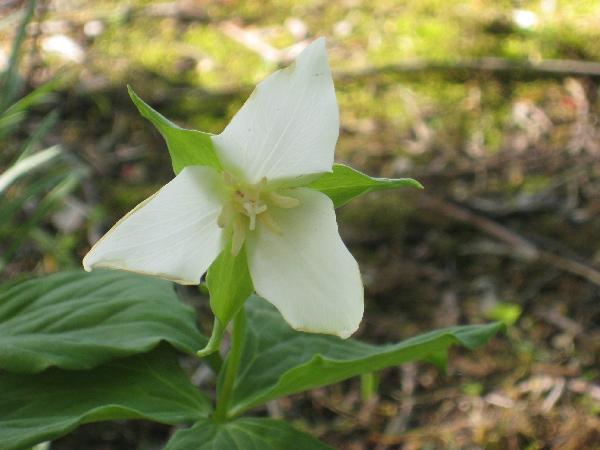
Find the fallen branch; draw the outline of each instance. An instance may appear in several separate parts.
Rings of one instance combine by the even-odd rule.
[[[420,200],[420,205],[445,215],[459,221],[467,223],[507,244],[515,250],[521,258],[532,260],[539,258],[539,251],[535,245],[506,227],[488,218],[455,204],[427,194],[422,194]]]
[[[564,271],[583,278],[592,283],[600,286],[600,271],[584,263],[538,248],[535,244],[521,236],[512,230],[486,217],[455,204],[433,196],[422,193],[419,204],[423,207],[445,215],[451,218],[468,224],[506,244],[512,249],[515,256],[531,261],[542,261]]]
[[[401,63],[390,64],[336,73],[336,79],[343,81],[355,78],[368,77],[385,73],[411,73],[431,71],[437,72],[456,71],[466,71],[485,72],[523,75],[528,74],[536,76],[558,77],[577,76],[585,76],[595,78],[600,78],[600,63],[588,61],[574,60],[550,59],[538,61],[522,60],[516,60],[494,57],[486,57],[478,59],[468,59],[457,61],[438,62],[422,59],[418,59]]]

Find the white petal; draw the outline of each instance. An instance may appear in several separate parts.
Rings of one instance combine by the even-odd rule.
[[[276,72],[260,83],[224,131],[213,139],[223,166],[250,183],[255,183],[266,177],[270,180],[288,179],[309,174],[330,172],[339,131],[339,113],[325,47],[325,41],[322,37],[309,45],[288,68]]]
[[[83,260],[84,268],[89,271],[93,268],[112,268],[153,275],[171,280],[183,284],[199,284],[202,275],[217,256],[222,248],[222,230],[216,223],[221,210],[221,202],[219,197],[221,178],[215,170],[204,166],[191,166],[183,169],[177,176],[154,195],[136,207],[123,218],[97,242]]]
[[[333,205],[330,199],[322,193],[304,188],[297,188],[286,193],[298,198],[301,203],[297,208],[268,210],[281,229],[281,234],[275,234],[261,223],[248,239],[247,244],[249,268],[256,292],[277,307],[289,324],[297,330],[338,335],[343,338],[349,337],[358,327],[363,315],[363,288],[358,265],[342,241],[339,235]]]

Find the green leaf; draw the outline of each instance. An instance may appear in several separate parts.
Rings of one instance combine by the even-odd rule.
[[[19,178],[34,171],[41,169],[45,167],[63,154],[62,149],[58,146],[54,146],[38,152],[16,163],[0,174],[0,194],[3,194],[4,191]]]
[[[260,418],[241,418],[230,422],[222,423],[216,423],[210,420],[201,420],[191,428],[176,432],[163,450],[261,450],[265,449],[278,450],[332,450],[332,448],[309,435],[299,431],[282,421]]]
[[[133,90],[129,85],[128,91],[131,98],[142,116],[149,120],[158,130],[166,141],[172,161],[173,170],[177,175],[185,166],[198,165],[210,166],[218,169],[222,169],[214,147],[210,134],[194,130],[184,129],[176,125],[145,103]]]
[[[31,375],[0,373],[0,447],[4,450],[22,449],[40,442],[53,439],[65,434],[82,424],[99,421],[121,419],[147,419],[168,424],[175,424],[196,421],[209,415],[211,411],[210,401],[191,384],[180,368],[173,350],[164,345],[152,352],[115,361],[88,371],[67,371],[54,368],[40,374]]]
[[[331,198],[336,208],[342,206],[351,200],[362,195],[375,191],[407,187],[418,188],[422,189],[423,187],[418,181],[408,178],[395,179],[381,178],[374,178],[360,172],[350,167],[340,164],[334,164],[332,173],[328,173],[308,185],[308,187],[322,192]]]
[[[22,45],[27,37],[27,26],[33,17],[35,12],[36,0],[29,0],[27,5],[21,23],[17,26],[16,34],[14,38],[10,57],[6,68],[0,75],[0,112],[4,111],[8,105],[16,95],[19,85],[19,64],[22,54]]]
[[[331,336],[304,333],[293,330],[282,318],[278,311],[260,298],[254,296],[246,302],[248,322],[246,339],[238,376],[235,385],[230,415],[237,415],[250,408],[279,397],[335,383],[359,375],[416,360],[424,360],[433,355],[438,361],[440,353],[454,344],[460,344],[472,349],[484,344],[504,326],[498,323],[452,327],[423,334],[395,344],[376,346],[350,339],[344,340]]]
[[[197,331],[194,312],[178,300],[171,283],[153,278],[122,272],[96,270],[91,273],[79,272],[67,272],[0,287],[0,368],[16,372],[36,373],[52,366],[67,369],[88,369],[99,365],[111,359],[149,351],[162,341],[166,341],[180,350],[192,354],[206,344],[206,338]]]
[[[25,112],[38,105],[51,99],[52,93],[55,89],[60,81],[60,77],[56,77],[38,87],[8,107],[4,114],[10,114],[18,112]]]

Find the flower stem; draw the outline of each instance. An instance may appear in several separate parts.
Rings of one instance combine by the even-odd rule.
[[[246,320],[244,308],[242,307],[233,319],[232,328],[232,335],[231,346],[224,367],[225,372],[218,390],[216,407],[214,417],[215,421],[223,421],[227,420],[229,411],[229,405],[241,357],[245,334]]]

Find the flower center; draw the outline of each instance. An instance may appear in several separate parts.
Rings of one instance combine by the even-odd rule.
[[[259,183],[253,185],[240,182],[225,171],[224,176],[228,191],[227,198],[224,203],[221,213],[218,218],[218,225],[222,228],[232,230],[232,253],[235,257],[241,249],[246,238],[247,232],[255,230],[257,221],[263,224],[271,231],[277,234],[281,234],[281,229],[270,213],[272,209],[276,207],[289,209],[300,205],[299,199],[280,194],[267,188],[267,180],[264,176]]]

